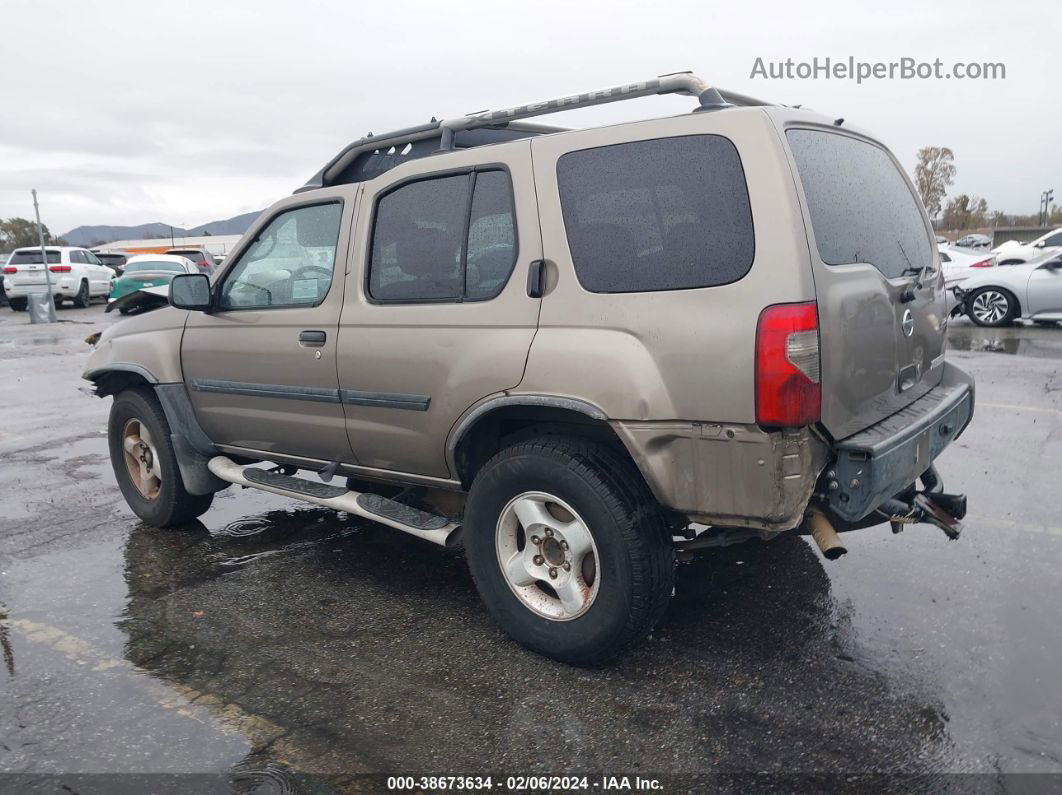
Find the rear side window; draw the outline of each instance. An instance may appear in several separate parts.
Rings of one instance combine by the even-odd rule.
[[[455,175],[430,178],[403,184],[381,197],[377,202],[373,231],[368,286],[369,295],[375,300],[396,302],[485,300],[496,296],[506,284],[514,265],[517,254],[511,181],[507,172],[493,169]]]
[[[932,247],[917,199],[900,171],[886,151],[876,145],[841,134],[814,130],[792,129],[787,134],[807,200],[819,255],[827,265],[871,263],[888,279],[919,271],[932,263]]]
[[[557,170],[561,204],[569,246],[579,283],[590,292],[611,293],[701,288],[726,284],[742,278],[754,262],[754,233],[748,193],[739,155],[730,140],[716,135],[698,135],[634,142],[568,153],[559,158]]]
[[[25,264],[42,264],[42,256],[39,249],[17,250],[12,254],[8,264],[12,265]],[[60,257],[61,253],[57,251],[46,250],[48,264],[56,264],[60,263]]]

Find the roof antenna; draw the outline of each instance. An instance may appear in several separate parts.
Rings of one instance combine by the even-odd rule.
[[[710,87],[701,93],[698,98],[699,102],[699,107],[693,112],[699,112],[710,111],[733,107],[731,103],[726,102],[716,88]]]

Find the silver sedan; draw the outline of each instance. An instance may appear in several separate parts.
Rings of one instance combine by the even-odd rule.
[[[954,295],[961,303],[967,315],[977,324],[983,326],[1006,326],[1018,318],[1046,325],[1062,322],[1062,249],[1055,248],[1024,264],[986,268],[983,273],[969,277],[953,288]]]

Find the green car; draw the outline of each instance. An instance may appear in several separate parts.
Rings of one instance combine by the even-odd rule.
[[[156,287],[168,285],[174,276],[183,273],[194,273],[199,272],[194,264],[183,256],[156,254],[131,256],[127,261],[122,275],[113,281],[109,300],[114,300],[146,287]]]

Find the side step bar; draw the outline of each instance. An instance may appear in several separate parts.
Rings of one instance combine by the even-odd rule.
[[[272,472],[253,466],[240,466],[225,456],[216,456],[207,463],[210,471],[219,478],[227,482],[301,500],[368,519],[446,547],[460,525],[440,515],[425,512],[375,494],[358,492],[335,486]]]

